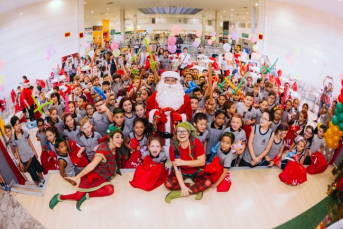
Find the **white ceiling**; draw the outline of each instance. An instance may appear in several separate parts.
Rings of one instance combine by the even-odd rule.
[[[25,7],[25,6],[41,2],[48,1],[50,0],[0,0],[0,15],[5,13],[8,12],[9,12],[18,8]]]

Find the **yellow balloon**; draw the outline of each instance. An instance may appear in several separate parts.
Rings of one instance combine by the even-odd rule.
[[[3,133],[5,134],[5,130],[4,127],[5,125],[1,117],[0,118],[0,127]],[[1,133],[0,131],[0,135],[1,137]]]
[[[259,49],[258,45],[253,45],[253,47],[252,47],[254,51],[257,51]]]
[[[199,42],[200,43],[201,43],[201,39],[199,38],[195,38],[195,41]]]
[[[329,127],[330,129],[333,125],[332,121],[330,121],[329,123]],[[319,130],[319,126],[318,124],[318,128]]]
[[[215,41],[216,39],[215,35],[214,37],[213,35],[211,38],[212,41]]]
[[[143,39],[146,40],[147,44],[150,44],[151,41],[149,37],[147,37]]]
[[[118,49],[114,51],[113,52],[114,57],[118,57],[120,54],[120,50]]]
[[[232,39],[229,39],[228,43],[231,44],[232,44]]]
[[[0,85],[3,85],[5,81],[5,76],[2,74],[0,74]]]
[[[339,127],[336,125],[335,125],[331,128],[332,130],[334,135],[338,135],[340,131]]]

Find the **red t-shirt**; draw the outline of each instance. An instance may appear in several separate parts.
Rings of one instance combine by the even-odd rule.
[[[23,99],[27,99],[26,100],[29,105],[30,106],[34,104],[34,101],[32,97],[32,90],[28,88],[23,88],[22,91]]]
[[[190,146],[189,146],[185,149],[183,149],[180,145],[179,149],[180,151],[180,155],[179,159],[181,159],[187,161],[195,160],[196,158],[191,159],[193,158],[189,155],[192,155],[190,151]],[[196,138],[195,141],[195,145],[194,150],[196,157],[198,157],[204,155],[204,148],[200,140]],[[180,166],[181,168],[182,173],[187,174],[192,174],[198,171],[199,167]],[[170,146],[169,155],[170,155],[170,159],[171,161],[175,161],[175,153],[172,146]]]
[[[238,53],[235,53],[234,55],[235,59],[235,63],[239,63],[240,62],[239,57],[242,56]]]

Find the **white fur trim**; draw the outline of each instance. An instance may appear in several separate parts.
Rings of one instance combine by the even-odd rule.
[[[179,73],[178,73],[174,71],[166,71],[161,74],[161,79],[163,80],[167,77],[176,78],[174,79],[180,80],[180,77]]]
[[[152,123],[153,123],[154,115],[154,113],[159,109],[152,109],[149,113],[149,122]]]
[[[187,117],[186,114],[181,114],[182,118],[182,122],[183,122],[187,121]]]

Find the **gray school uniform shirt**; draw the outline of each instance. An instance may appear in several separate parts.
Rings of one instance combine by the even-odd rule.
[[[55,122],[51,121],[54,126],[55,126],[58,131],[59,137],[63,137],[64,135],[64,124],[63,120],[62,120],[58,118],[57,117],[57,121]]]
[[[48,109],[49,109],[49,105],[42,107],[42,109],[44,113],[45,114],[46,114]],[[41,101],[41,99],[39,104],[41,105],[45,103],[49,102],[48,99],[45,99],[45,101]]]
[[[128,128],[130,131],[130,133],[133,129],[133,122],[136,117],[136,115],[133,111],[132,113],[132,117],[131,118],[126,116],[126,114],[124,114],[125,120],[125,124]]]
[[[209,139],[207,145],[206,151],[206,155],[212,154],[211,150],[219,141],[223,133],[223,131],[224,129],[222,125],[219,129],[215,128],[214,123],[214,122],[207,124],[207,129],[209,133]]]
[[[18,148],[18,150],[20,157],[22,163],[29,161],[29,159],[35,156],[33,151],[28,142],[29,137],[30,135],[25,131],[21,129],[21,133],[22,135],[20,139],[19,140],[17,136],[14,131],[13,135],[12,133],[11,145]]]
[[[207,122],[208,124],[213,122],[214,120],[214,112],[213,115],[210,114],[206,112],[207,120]]]
[[[96,111],[93,115],[94,121],[94,125],[96,132],[98,132],[101,136],[105,136],[107,133],[106,131],[110,124],[111,124],[107,116],[106,112],[100,113]]]
[[[54,107],[56,108],[58,112],[58,116],[61,116],[63,113],[65,109],[65,103],[59,102],[57,105],[53,104],[52,103],[49,107],[49,109],[53,107]]]
[[[140,147],[141,146],[146,146],[147,142],[147,138],[144,134],[143,136],[139,141],[135,135],[134,132],[130,132],[128,136],[131,142],[131,139],[136,138],[134,139],[138,140]]]
[[[311,153],[317,152],[319,149],[325,146],[325,142],[324,138],[319,138],[317,134],[316,133],[313,137],[311,147],[310,145],[310,149]]]
[[[46,140],[47,140],[45,132],[40,133],[40,132],[41,131],[37,130],[36,135],[37,138],[40,138],[40,142],[42,150],[44,147],[45,145],[46,147]]]
[[[124,138],[125,140],[128,135],[129,135],[130,131],[126,125],[125,126],[125,122],[121,128],[121,130],[124,136]],[[122,145],[119,149],[119,151],[121,155],[125,155],[127,149],[123,143]],[[110,125],[114,126],[116,125],[112,124]]]
[[[81,136],[80,141],[81,139],[81,146],[85,147],[86,149],[86,154],[89,161],[91,161],[92,160],[95,153],[94,148],[96,146],[99,144],[98,141],[102,136],[97,132],[93,132],[92,135],[93,136],[88,137],[85,135]]]
[[[262,134],[261,131],[261,126],[259,125],[255,125],[254,132],[254,136],[253,143],[254,153],[256,157],[260,155],[266,148],[271,137],[273,133],[273,131],[269,128],[266,132]],[[243,160],[248,163],[250,163],[252,160],[248,147],[247,146],[243,154]]]
[[[291,115],[291,110],[288,111],[284,110],[282,114],[281,121],[281,122],[286,123],[288,123],[288,119],[290,119]]]
[[[80,121],[82,117],[80,117],[82,116],[76,113],[74,113],[73,117],[77,124],[79,124]]]
[[[259,108],[260,109],[256,109],[256,117],[255,121],[256,119],[255,124],[260,124],[260,120],[263,113],[261,109]]]
[[[94,117],[89,117],[88,115],[84,116],[87,117],[89,121],[90,121],[93,126],[94,124]]]
[[[261,100],[262,102],[262,98],[260,94],[261,93],[257,93],[256,97],[255,95],[254,98],[254,104],[260,104]]]
[[[243,121],[256,119],[256,109],[252,106],[248,109],[245,111],[244,106],[244,102],[238,102],[236,105],[236,112],[242,115],[243,119]]]
[[[74,129],[69,129],[69,128],[68,126],[65,130],[64,128],[64,135],[69,138],[68,139],[69,141],[71,140],[76,141],[74,142],[81,146],[83,143],[82,144],[80,137],[81,139],[81,130],[80,126],[75,126]]]
[[[57,152],[56,153],[57,157],[57,161],[61,160],[65,161],[66,165],[65,164],[64,170],[65,174],[69,177],[71,177],[75,176],[75,167],[76,167],[72,162],[70,157],[69,154],[65,155],[62,155]]]
[[[80,110],[80,109],[78,106],[76,109],[77,115],[78,113],[81,117],[81,118],[85,117],[87,113],[86,114],[86,109]]]
[[[280,152],[280,150],[284,144],[284,140],[280,140],[280,142],[278,143],[274,141],[276,140],[273,140],[273,143],[271,148],[267,155],[272,161]]]
[[[280,124],[281,124],[281,120],[279,120],[279,121],[275,123],[273,120],[271,124],[270,127],[273,131],[273,133]]]
[[[160,163],[166,161],[167,159],[167,157],[164,151],[163,150],[157,155],[159,156],[154,157],[151,155],[149,150],[148,150],[143,153],[141,158],[142,158],[143,161],[145,157],[149,155],[151,157],[152,161],[156,163]]]
[[[222,151],[221,147],[218,147],[216,156],[220,159],[220,164],[223,165],[224,168],[229,169],[231,166],[232,160],[236,159],[235,158],[232,152],[231,153],[231,149],[228,150],[230,151],[224,152]]]
[[[225,132],[229,132],[232,133],[235,137],[235,139],[233,143],[237,143],[240,140],[242,140],[242,144],[244,142],[246,142],[246,146],[247,144],[246,134],[244,130],[240,128],[238,131],[234,131],[231,127],[229,127],[227,128],[223,131],[223,135]],[[236,153],[232,153],[233,155],[233,159],[237,158],[238,155]]]
[[[197,138],[201,141],[202,144],[206,143],[204,142],[210,138],[209,133],[210,132],[206,129],[202,134],[201,132],[198,136],[197,134]]]
[[[250,88],[246,83],[243,88],[243,90],[245,93],[249,92],[253,93],[253,86],[252,84]]]

